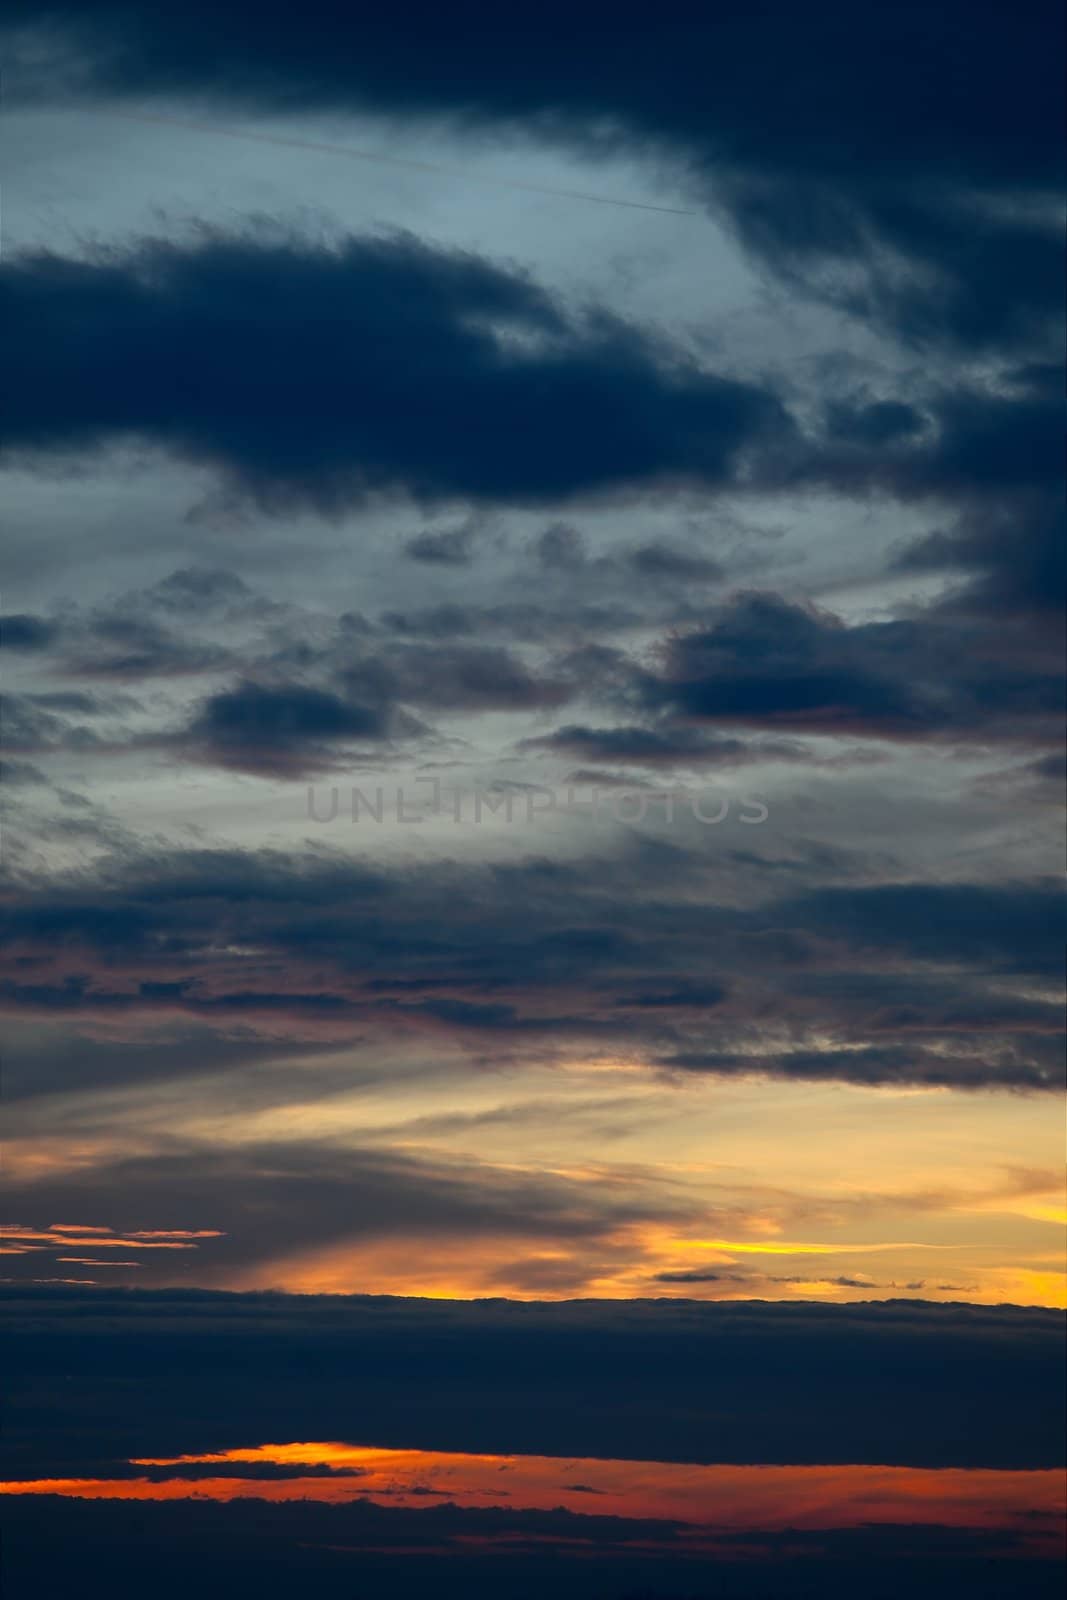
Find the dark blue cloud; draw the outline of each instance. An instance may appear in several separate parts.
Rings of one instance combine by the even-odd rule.
[[[330,764],[331,750],[340,744],[369,740],[379,742],[388,736],[389,719],[380,707],[349,702],[327,691],[296,684],[264,684],[248,681],[210,696],[199,709],[181,742],[187,753],[224,765],[262,773],[284,774]]]
[[[333,510],[376,489],[401,488],[429,499],[445,496],[534,501],[683,478],[714,485],[732,482],[741,453],[789,432],[779,400],[755,385],[718,377],[602,312],[574,322],[530,280],[468,255],[435,250],[408,237],[348,240],[334,248],[252,237],[207,237],[186,246],[156,242],[89,260],[25,253],[0,268],[0,297],[11,334],[5,444],[10,453],[79,449],[136,435],[218,468],[239,488],[269,507],[303,502]]]
[[[295,20],[281,0],[194,3],[168,11],[122,0],[30,6],[19,0],[12,17],[41,27],[26,49],[13,49],[15,94],[193,98],[219,112],[247,106],[287,113],[350,110],[425,119],[430,129],[449,117],[465,129],[533,131],[573,146],[675,153],[697,185],[705,183],[750,248],[789,281],[924,343],[947,341],[976,348],[1033,343],[1062,308],[1062,239],[1052,213],[1063,179],[1062,8],[1048,0],[1023,0],[1008,25],[997,6],[965,0],[854,5],[834,0],[803,8],[782,0],[759,5],[669,6],[653,14],[637,4],[567,8],[555,1],[526,16],[474,0],[444,14],[429,4],[348,13],[330,0],[309,0]]]
[[[767,593],[742,594],[708,626],[674,634],[663,650],[660,671],[635,675],[631,693],[634,704],[712,723],[808,733],[841,733],[916,740],[959,738],[1059,741],[1064,686],[1055,658],[1055,623],[1051,646],[1041,649],[1029,627],[1002,629],[995,658],[984,648],[988,619],[975,604],[970,619],[954,604],[941,603],[901,619],[849,625],[832,614]],[[1014,587],[1021,603],[1004,621],[1027,622],[1033,609],[1051,612],[1050,597],[1044,590],[1045,568],[1040,561],[1017,576]],[[986,603],[991,615],[997,601],[991,585]]]
[[[0,618],[0,646],[21,651],[33,651],[46,649],[54,638],[56,630],[55,625],[44,618],[28,614],[11,614]]]
[[[840,1306],[672,1301],[523,1303],[419,1301],[361,1296],[230,1295],[188,1290],[44,1290],[4,1289],[9,1367],[22,1373],[19,1407],[8,1421],[9,1446],[24,1472],[43,1456],[72,1468],[87,1455],[176,1455],[264,1440],[348,1438],[427,1448],[723,1462],[860,1462],[938,1466],[1054,1467],[1064,1461],[1062,1319],[1050,1310],[892,1302]]]
[[[1014,965],[1032,972],[1060,969],[1054,952],[1067,903],[1059,884],[1052,881],[1027,885],[906,883],[857,887],[824,887],[807,894],[783,908],[790,919],[812,931],[863,944],[905,948],[932,960],[975,960],[994,963],[1003,970]]]

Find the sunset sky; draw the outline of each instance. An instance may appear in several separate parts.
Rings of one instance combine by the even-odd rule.
[[[1051,4],[718,4],[645,7],[364,6],[17,2],[5,8],[4,461],[5,1121],[3,1279],[16,1304],[80,1306],[113,1289],[420,1296],[435,1299],[1065,1305],[1063,1142],[1062,16]],[[304,1431],[201,1440],[199,1452],[332,1439]],[[451,1438],[397,1442],[458,1452]]]

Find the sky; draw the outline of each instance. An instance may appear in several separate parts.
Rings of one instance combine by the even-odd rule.
[[[15,1303],[78,1314],[112,1292],[347,1295],[470,1301],[730,1303],[1045,1308],[1064,1306],[1063,971],[1062,14],[1049,3],[789,4],[368,6],[13,2],[5,8],[3,579],[5,1169],[3,1279]],[[332,1440],[320,1431],[188,1439],[170,1457]],[[497,1457],[519,1446],[422,1436],[349,1444]],[[1036,1470],[1037,1461],[980,1458],[931,1465]],[[29,1476],[69,1478],[59,1458]]]

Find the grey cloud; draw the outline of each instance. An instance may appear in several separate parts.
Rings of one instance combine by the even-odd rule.
[[[1025,992],[1034,979],[1054,983],[1060,957],[1052,929],[1063,908],[1056,886],[1041,881],[998,886],[907,883],[770,892],[747,908],[714,903],[712,866],[681,848],[648,840],[598,861],[559,863],[532,858],[508,865],[372,869],[326,851],[307,861],[277,853],[187,852],[168,860],[114,858],[96,876],[40,888],[5,910],[6,936],[19,959],[2,993],[8,1008],[76,1015],[103,1011],[134,1018],[167,1012],[197,1019],[277,1019],[294,1041],[325,1025],[346,1033],[443,1030],[473,1047],[475,1039],[516,1048],[534,1039],[555,1050],[580,1039],[592,1051],[635,1039],[667,1070],[1031,1090],[1057,1087],[1055,1006]],[[896,988],[871,979],[872,959],[891,962]],[[834,1046],[811,1047],[810,1029],[834,1035]],[[256,961],[219,954],[230,949],[259,951]],[[764,1031],[771,996],[779,1031]],[[982,995],[994,977],[1002,993]]]

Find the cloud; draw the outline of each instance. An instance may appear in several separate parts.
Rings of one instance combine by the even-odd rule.
[[[31,763],[4,759],[0,764],[0,783],[6,787],[43,785],[47,782],[44,774]]]
[[[138,1090],[179,1077],[186,1081],[225,1077],[245,1097],[260,1095],[268,1099],[279,1091],[276,1070],[288,1071],[289,1055],[276,1041],[238,1031],[219,1032],[203,1021],[184,1024],[170,1023],[130,1037],[98,1038],[82,1030],[61,1025],[26,1030],[12,1023],[5,1048],[4,1096],[12,1107],[18,1100],[109,1090]],[[362,1072],[349,1061],[343,1067],[343,1082],[349,1085],[382,1076],[368,1065]],[[298,1046],[301,1059],[315,1059],[331,1047],[305,1040]],[[318,1080],[338,1084],[323,1062]],[[182,986],[173,984],[170,993],[180,1000]],[[158,985],[156,999],[165,999],[165,986]]]
[[[12,614],[0,618],[0,642],[6,648],[21,651],[39,651],[47,648],[54,637],[54,626],[47,619],[29,614]]]
[[[228,616],[235,609],[243,609],[255,600],[252,591],[235,573],[220,568],[189,567],[177,569],[134,598],[142,605],[146,604],[186,620],[191,616],[221,613]]]
[[[1056,938],[1051,931],[1062,922],[1066,902],[1060,885],[1052,880],[1030,884],[896,884],[819,888],[783,906],[784,918],[817,934],[848,942],[852,948],[906,949],[931,962],[973,961],[991,969],[1054,973],[1060,969],[1052,953]]]
[[[1057,740],[1063,696],[1062,679],[1047,657],[1033,658],[1031,636],[1003,631],[996,661],[968,650],[978,644],[972,629],[954,624],[946,609],[937,606],[903,619],[849,624],[833,614],[768,593],[746,593],[721,609],[708,626],[679,632],[664,644],[659,671],[635,673],[634,701],[693,720],[802,733],[843,734],[904,740],[958,739]]]
[[[694,1284],[710,1282],[718,1282],[732,1277],[736,1278],[741,1275],[697,1270],[686,1271],[672,1271],[655,1274],[654,1281],[659,1283],[680,1284]]]
[[[106,614],[93,619],[80,639],[72,638],[66,670],[79,676],[142,678],[206,672],[228,663],[229,653],[224,647],[179,636],[150,619]]]
[[[947,1049],[937,1043],[924,1044],[855,1046],[847,1043],[834,1049],[789,1048],[779,1051],[680,1051],[663,1058],[661,1063],[665,1070],[722,1076],[765,1073],[799,1082],[842,1082],[873,1087],[906,1084],[976,1091],[1010,1087],[1020,1091],[1056,1091],[1064,1086],[1064,1071],[1057,1063],[1065,1043],[1059,1037],[1048,1052],[1033,1047],[1021,1052],[1010,1046],[998,1049],[983,1044],[969,1052]]]
[[[571,586],[579,576],[603,586],[605,582],[624,585],[661,583],[680,586],[697,581],[714,581],[722,578],[723,570],[720,564],[701,551],[681,548],[662,539],[591,557],[580,531],[569,524],[557,522],[544,529],[533,542],[532,549],[541,569],[560,576]]]
[[[50,617],[22,615],[8,618],[0,625],[2,642],[15,649],[51,654],[49,665],[54,671],[79,678],[106,677],[144,678],[203,673],[223,667],[231,661],[230,651],[219,642],[193,630],[198,625],[225,622],[256,612],[256,601],[251,591],[233,573],[209,569],[178,569],[150,588],[121,595],[106,604],[84,609],[67,604]]]
[[[481,644],[437,643],[433,645],[405,643],[381,652],[341,654],[335,669],[354,693],[376,694],[419,707],[446,711],[543,708],[563,704],[573,693],[572,685],[531,669],[514,651],[500,646]]]
[[[71,1471],[85,1456],[172,1456],[268,1440],[342,1438],[429,1448],[723,1462],[854,1462],[1029,1468],[1063,1463],[1061,1318],[1050,1311],[898,1302],[845,1306],[677,1301],[513,1303],[404,1300],[363,1296],[225,1295],[179,1288],[151,1291],[6,1289],[9,1360],[28,1397],[8,1417],[10,1456],[28,1476],[42,1459]]]
[[[334,512],[376,490],[403,489],[422,499],[538,501],[685,479],[716,486],[734,481],[741,456],[789,431],[780,401],[760,387],[708,373],[671,348],[600,311],[576,321],[530,279],[471,255],[434,249],[409,236],[346,239],[332,246],[268,236],[203,234],[184,245],[157,240],[80,259],[23,252],[0,267],[0,295],[12,327],[25,333],[10,346],[11,386],[20,401],[6,428],[6,447],[13,457],[71,451],[138,436],[219,471],[234,488],[270,510],[303,505]],[[92,328],[91,340],[73,342],[66,335],[71,323]]]
[[[895,449],[885,450],[886,441],[872,441],[877,448],[865,457],[872,481],[894,482],[902,492],[961,492],[979,498],[1034,486],[1054,493],[1062,474],[1062,397],[1051,390],[1041,367],[1009,368],[983,385],[958,381],[948,392],[932,392],[918,437],[914,424]],[[839,457],[844,472],[847,458]]]
[[[808,1529],[733,1529],[712,1535],[666,1518],[595,1515],[598,1499],[576,1512],[474,1508],[437,1501],[420,1509],[369,1504],[266,1503],[261,1497],[221,1505],[186,1499],[161,1503],[80,1500],[21,1495],[5,1542],[6,1572],[15,1592],[34,1592],[41,1580],[55,1594],[76,1589],[90,1600],[134,1600],[149,1584],[161,1600],[180,1600],[192,1591],[219,1600],[232,1593],[235,1575],[264,1600],[276,1600],[296,1587],[322,1593],[357,1582],[370,1592],[416,1600],[430,1592],[444,1600],[465,1600],[491,1586],[497,1593],[585,1600],[592,1586],[605,1596],[711,1593],[738,1599],[753,1594],[753,1567],[783,1600],[816,1592],[830,1600],[848,1600],[858,1592],[886,1600],[905,1590],[917,1600],[939,1600],[947,1579],[988,1600],[1007,1579],[1015,1600],[1046,1600],[1056,1595],[1062,1574],[1053,1530],[1045,1523],[981,1526],[920,1523]]]
[[[0,996],[6,1009],[29,1016],[123,1020],[123,1033],[156,1024],[241,1025],[290,1044],[371,1036],[379,1043],[450,1038],[468,1051],[537,1049],[542,1060],[577,1050],[591,1058],[623,1050],[657,1070],[841,1080],[861,1084],[913,1084],[1051,1090],[1062,1081],[1056,1041],[1063,1024],[1052,993],[1060,978],[1062,894],[1053,882],[809,884],[771,881],[751,905],[716,900],[719,865],[676,845],[644,839],[600,857],[563,863],[531,857],[504,864],[366,865],[343,852],[181,851],[170,856],[110,855],[94,873],[32,884],[4,908],[3,932],[15,957]],[[42,1088],[85,1087],[110,1066],[90,1050],[81,1061],[42,1067]],[[33,1069],[15,1075],[32,1092]]]
[[[581,1178],[546,1171],[540,1174],[484,1163],[317,1140],[261,1143],[227,1151],[209,1143],[173,1141],[150,1156],[98,1161],[91,1170],[54,1174],[39,1184],[5,1184],[5,1202],[15,1214],[68,1214],[74,1209],[110,1225],[76,1234],[29,1226],[6,1228],[9,1273],[40,1275],[42,1253],[136,1251],[139,1278],[154,1286],[188,1278],[192,1256],[198,1283],[279,1283],[330,1260],[348,1281],[382,1274],[384,1258],[416,1248],[422,1255],[423,1284],[446,1280],[457,1255],[489,1292],[520,1287],[547,1250],[552,1282],[529,1282],[527,1290],[579,1291],[604,1264],[634,1253],[633,1232],[650,1223],[694,1226],[700,1209],[692,1198],[662,1193],[628,1173]]]
[[[453,566],[465,566],[471,564],[474,527],[470,524],[465,524],[460,527],[439,531],[426,531],[409,539],[405,546],[406,553],[412,560],[430,565]]]
[[[899,572],[954,572],[966,580],[942,600],[940,609],[949,614],[1001,619],[1041,626],[1058,636],[1062,628],[1063,599],[1067,583],[1067,532],[1061,496],[1032,494],[1010,503],[985,502],[963,512],[952,530],[933,532],[906,545],[893,564]]]
[[[331,766],[339,747],[361,741],[380,742],[389,736],[390,720],[380,707],[349,702],[332,693],[298,684],[262,684],[247,680],[210,696],[199,708],[179,743],[185,755],[263,775],[290,776]]]
[[[512,21],[479,4],[468,26],[451,33],[422,18],[426,48],[413,52],[408,21],[379,13],[349,32],[328,0],[309,0],[298,29],[256,26],[258,13],[241,0],[223,7],[193,3],[177,15],[143,12],[114,0],[92,8],[14,6],[13,76],[15,96],[165,97],[277,113],[353,112],[423,120],[429,133],[445,119],[475,135],[522,129],[574,148],[674,155],[680,174],[724,210],[746,245],[786,281],[923,343],[954,343],[972,348],[1033,343],[1061,312],[1062,242],[1051,214],[1062,184],[1062,12],[1048,0],[1030,0],[1010,35],[994,11],[951,0],[929,7],[855,8],[834,0],[812,14],[780,0],[755,12],[717,10],[659,26],[639,14],[612,18],[611,70],[604,70],[604,20],[595,9],[582,19],[550,10],[524,29],[518,50]]]
[[[456,643],[436,647],[404,643],[384,652],[369,648],[367,642],[342,635],[339,641],[317,650],[307,645],[297,652],[305,669],[304,682],[278,676],[293,652],[288,643],[262,662],[260,678],[249,676],[210,695],[194,708],[183,730],[157,735],[158,745],[183,759],[266,776],[293,778],[338,768],[344,755],[368,746],[384,752],[394,743],[430,734],[430,729],[411,709],[470,714],[496,710],[537,710],[558,706],[573,695],[571,683],[528,667],[514,652],[499,646]]]
[[[815,759],[798,742],[781,740],[752,741],[703,734],[685,725],[666,723],[653,726],[623,725],[600,727],[566,724],[546,735],[528,738],[521,743],[522,749],[544,749],[593,761],[619,762],[655,766],[736,766],[759,761]]]
[[[12,754],[42,753],[61,748],[85,752],[105,743],[97,731],[83,722],[74,722],[39,697],[29,694],[5,694],[0,700],[5,749]],[[86,699],[79,705],[66,704],[61,710],[79,710],[94,716],[99,708]]]

